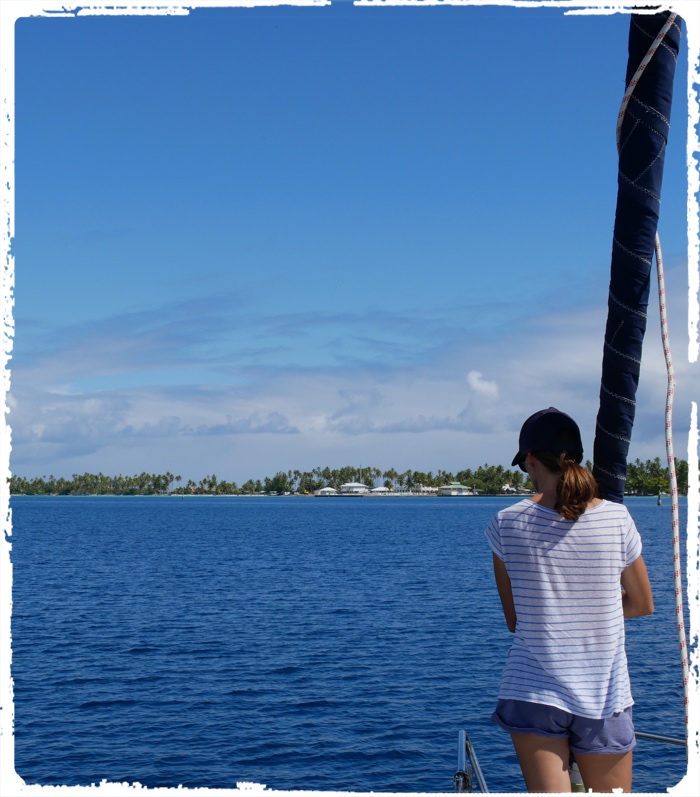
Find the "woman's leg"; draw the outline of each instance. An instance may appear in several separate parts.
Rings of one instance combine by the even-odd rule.
[[[571,788],[569,776],[569,738],[550,737],[532,734],[511,733],[512,739],[528,791],[540,793],[544,792],[553,793],[570,792]]]
[[[586,791],[590,789],[594,792],[610,792],[614,789],[621,789],[625,794],[632,791],[632,769],[633,751],[620,754],[586,754],[576,753],[575,757],[581,773]]]

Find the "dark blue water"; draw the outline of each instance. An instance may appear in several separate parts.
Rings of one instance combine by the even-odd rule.
[[[452,790],[459,728],[468,729],[491,791],[525,790],[508,736],[489,722],[510,637],[503,622],[483,530],[493,513],[514,499],[366,498],[12,498],[14,588],[12,673],[15,687],[16,771],[29,783],[79,785],[102,781],[136,781],[149,786],[234,787],[239,781],[255,781],[276,789],[439,792]],[[627,622],[628,648],[638,729],[683,736],[682,688],[674,619],[669,505],[658,509],[655,499],[635,499],[628,504],[641,530],[656,601],[656,615]],[[684,748],[641,741],[635,758],[635,791],[663,791],[685,775]]]

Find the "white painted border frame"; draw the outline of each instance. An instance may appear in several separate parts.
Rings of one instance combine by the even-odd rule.
[[[140,15],[187,15],[192,8],[273,6],[286,5],[322,7],[330,4],[329,0],[176,0],[166,3],[117,0],[117,4],[42,2],[38,0],[0,0],[0,165],[2,173],[2,222],[4,258],[1,277],[3,319],[1,356],[3,409],[7,415],[7,395],[10,385],[9,365],[13,343],[14,235],[14,26],[19,18],[31,16]],[[98,786],[80,787],[26,785],[14,770],[14,713],[11,674],[11,644],[10,631],[12,583],[11,548],[11,519],[8,484],[11,431],[4,417],[0,431],[0,511],[4,535],[0,543],[0,797],[101,794],[110,797],[146,790],[155,795],[175,792],[208,794],[224,797],[242,792],[262,794],[265,785],[240,783],[237,789],[147,789],[139,784],[102,783]],[[699,351],[700,221],[698,198],[700,185],[700,2],[696,0],[669,0],[653,11],[671,9],[683,17],[688,44],[688,124],[687,147],[688,188],[688,362],[697,363]],[[700,666],[700,545],[698,534],[699,493],[697,403],[693,401],[688,442],[689,481],[686,568],[690,606],[689,644],[691,679],[689,699],[689,746],[688,769],[684,779],[668,792],[695,797],[700,779],[700,697],[698,673]],[[367,7],[452,5],[459,6],[508,6],[520,8],[561,8],[573,15],[632,13],[635,4],[611,2],[605,5],[591,0],[357,0],[354,5]],[[278,794],[299,795],[309,792],[273,792]]]

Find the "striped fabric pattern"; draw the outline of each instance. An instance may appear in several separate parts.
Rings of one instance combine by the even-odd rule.
[[[575,522],[565,520],[556,512],[526,499],[495,515],[485,532],[492,551],[505,563],[511,582],[517,616],[516,632],[500,685],[499,698],[520,700],[551,705],[583,717],[604,718],[633,705],[624,646],[625,636],[620,589],[620,573],[641,554],[641,538],[625,506],[606,501],[588,510]]]

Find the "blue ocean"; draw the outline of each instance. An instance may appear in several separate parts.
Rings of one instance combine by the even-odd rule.
[[[268,788],[392,792],[445,792],[453,790],[459,729],[468,730],[490,791],[525,791],[509,736],[490,722],[502,666],[510,643],[493,580],[484,527],[494,513],[514,498],[120,497],[17,497],[12,497],[13,622],[16,772],[29,783],[79,785],[110,781],[137,781],[146,786],[233,787],[244,780],[266,784]],[[654,616],[627,621],[627,643],[638,731],[684,736],[682,684],[675,624],[670,505],[639,497],[627,502],[641,532],[656,603]],[[685,748],[640,740],[635,754],[634,791],[663,792],[686,773]]]

